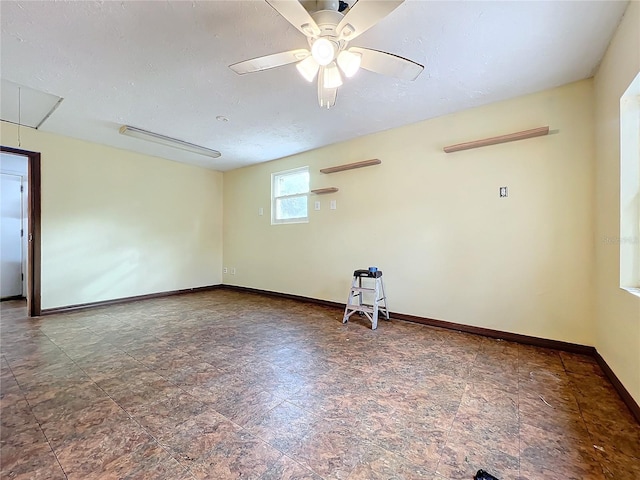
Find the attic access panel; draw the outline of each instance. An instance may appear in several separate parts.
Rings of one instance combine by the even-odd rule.
[[[42,124],[55,110],[63,99],[58,96],[40,91],[3,79],[2,78],[0,88],[0,120],[33,128],[39,128]]]

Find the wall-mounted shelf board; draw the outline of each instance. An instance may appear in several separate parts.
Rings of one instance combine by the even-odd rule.
[[[326,174],[338,172],[348,170],[370,166],[381,164],[381,160],[377,159],[372,159],[370,160],[360,161],[358,162],[342,165],[320,169],[320,172]]]
[[[340,190],[336,187],[325,187],[327,188],[323,188],[315,189],[311,190],[311,193],[318,194],[325,194],[334,193]]]
[[[449,153],[486,146],[509,142],[547,135],[549,132],[549,126],[545,126],[514,133],[478,140],[457,144],[443,147],[444,152]]]

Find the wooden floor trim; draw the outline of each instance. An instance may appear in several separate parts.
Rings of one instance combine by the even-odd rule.
[[[596,360],[606,376],[636,419],[640,424],[640,405],[635,400],[616,375],[606,362],[604,358],[596,351],[594,355]]]
[[[345,304],[343,303],[336,302],[318,299],[285,293],[258,289],[233,285],[222,284],[219,288],[230,290],[254,294],[299,301],[319,305],[343,309],[345,308]]]
[[[142,295],[95,302],[43,309],[41,312],[41,316],[90,309],[98,307],[108,306],[122,304],[144,300],[153,299],[171,296],[215,290],[223,286],[218,284],[216,285],[204,286],[185,289],[162,292]]]
[[[0,298],[0,302],[9,301],[21,300],[25,300],[26,302],[26,297],[23,295],[14,295],[16,296],[12,296],[4,297]]]
[[[595,352],[595,347],[548,339],[474,326],[406,314],[391,311],[389,315],[393,318],[436,327],[468,333],[534,346],[593,356]],[[338,308],[344,310],[345,304],[341,303],[288,294],[231,285],[222,285],[220,288],[289,299]]]
[[[491,338],[499,339],[532,346],[547,348],[586,355],[595,355],[595,347],[561,341],[548,339],[509,332],[462,324],[399,313],[390,312],[390,315],[394,318],[441,328],[479,335]]]
[[[394,312],[390,312],[390,316],[393,318],[436,327],[510,341],[522,344],[586,355],[594,357],[613,386],[636,419],[640,424],[640,406],[623,385],[601,355],[597,351],[595,347],[513,333],[428,318]],[[338,308],[344,310],[345,304],[341,303],[288,294],[231,285],[222,285],[220,288],[300,301]]]

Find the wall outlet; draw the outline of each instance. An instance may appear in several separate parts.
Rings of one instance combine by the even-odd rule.
[[[331,200],[330,203],[330,209],[332,210],[336,210],[337,208],[337,201],[335,200]]]
[[[226,274],[228,273],[228,268],[226,267],[223,268],[223,273]]]
[[[258,215],[261,216],[263,216],[264,212],[263,207],[260,207],[258,211]]]
[[[505,185],[504,187],[500,187],[499,191],[499,195],[501,199],[502,198],[508,197],[508,189]]]
[[[320,201],[315,201],[314,205],[314,209],[317,211],[319,211],[321,206]]]
[[[231,269],[231,275],[235,275],[236,273],[236,269],[237,268],[233,267]]]

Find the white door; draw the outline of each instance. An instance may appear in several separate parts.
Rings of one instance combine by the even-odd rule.
[[[0,239],[0,255],[1,259],[0,272],[0,297],[4,298],[18,296],[23,296],[22,255],[22,220],[23,216],[22,207],[22,176],[2,173],[0,189],[1,200]]]

